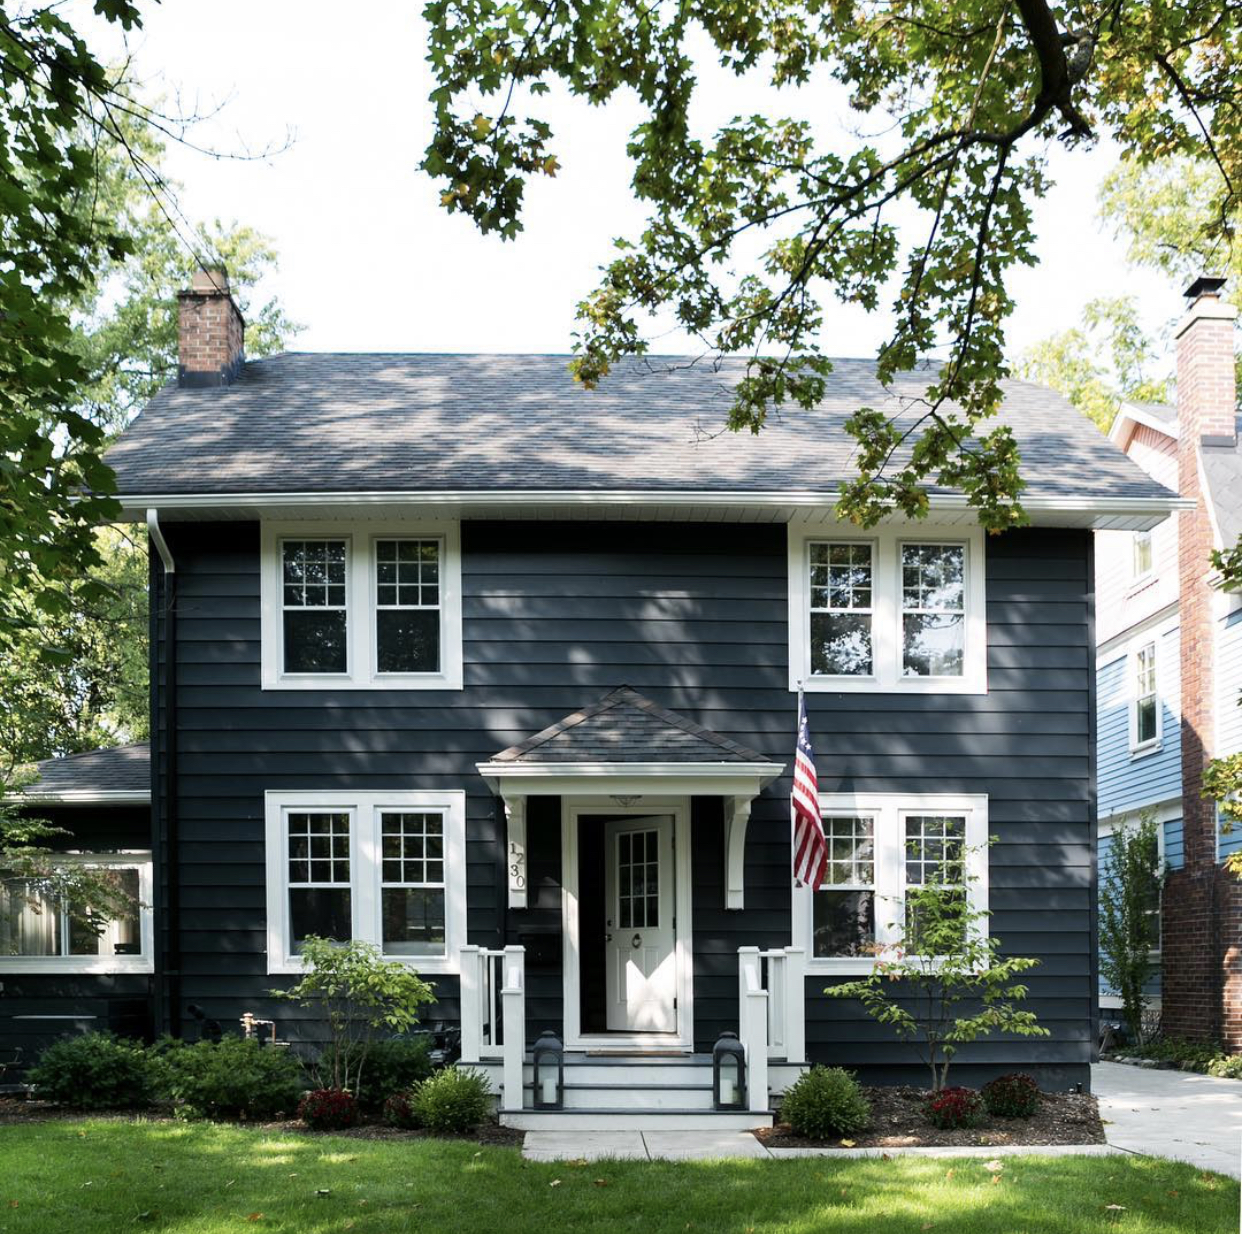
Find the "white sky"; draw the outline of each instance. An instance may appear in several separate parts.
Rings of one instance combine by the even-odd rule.
[[[192,217],[238,219],[272,235],[281,255],[281,270],[264,291],[278,293],[290,314],[307,327],[293,345],[308,350],[561,352],[570,349],[575,304],[595,285],[597,267],[610,257],[612,237],[638,232],[644,214],[630,196],[624,140],[640,111],[627,99],[601,110],[558,98],[549,109],[563,171],[528,188],[525,232],[513,243],[480,236],[469,221],[441,210],[436,186],[416,168],[431,128],[424,24],[410,0],[354,0],[345,19],[341,4],[314,0],[214,0],[209,4],[170,0],[144,6],[147,28],[129,39],[139,77],[189,104],[227,103],[220,117],[198,135],[227,149],[260,148],[293,132],[294,147],[267,162],[220,162],[174,148],[169,169],[186,186],[182,202]],[[1096,295],[1138,293],[1149,328],[1159,329],[1180,311],[1180,291],[1156,275],[1127,268],[1123,249],[1096,219],[1096,188],[1114,159],[1107,147],[1057,156],[1057,185],[1038,213],[1040,266],[1018,273],[1012,285],[1018,307],[1008,332],[1013,356],[1046,334],[1076,322],[1083,304]],[[829,355],[872,355],[886,332],[886,316],[828,303],[824,339]],[[717,73],[707,75],[697,115],[706,126],[773,102],[771,92]],[[839,115],[826,89],[817,98],[776,100],[793,115],[815,104]],[[121,50],[116,32],[97,29],[94,45],[109,58]],[[660,339],[659,351],[699,350],[675,333]]]

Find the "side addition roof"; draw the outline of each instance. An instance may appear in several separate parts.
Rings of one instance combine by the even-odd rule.
[[[150,800],[150,748],[148,743],[136,743],[45,760],[36,764],[37,779],[25,788],[22,795],[30,799],[62,803],[140,804]]]
[[[1242,533],[1242,437],[1233,445],[1212,445],[1205,442],[1200,447],[1204,479],[1214,524],[1221,540],[1221,547],[1227,548],[1237,544]],[[1242,432],[1242,417],[1238,427]]]

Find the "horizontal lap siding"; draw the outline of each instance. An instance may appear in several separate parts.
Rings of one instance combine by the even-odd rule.
[[[294,1009],[267,999],[264,947],[263,792],[269,788],[465,788],[467,793],[470,941],[490,946],[520,941],[541,955],[530,974],[530,1031],[561,1026],[559,802],[532,802],[528,822],[531,908],[510,913],[502,887],[502,816],[473,765],[623,683],[779,762],[789,763],[794,705],[787,688],[786,555],[784,527],[468,523],[462,528],[465,690],[451,693],[260,691],[258,527],[250,525],[172,527],[180,583],[178,697],[184,1002],[196,1001],[227,1022],[248,1008],[292,1026]],[[1041,1043],[995,1041],[977,1049],[984,1067],[1042,1062],[1069,1072],[1089,1059],[1092,898],[1087,533],[1020,532],[988,541],[989,694],[982,696],[812,695],[808,701],[824,790],[988,793],[991,799],[993,928],[1009,949],[1043,957],[1031,996],[1053,1036]],[[790,935],[787,779],[770,787],[754,805],[746,854],[746,909],[724,911],[720,801],[698,798],[692,809],[696,1045],[705,1048],[737,1019],[736,951],[740,945],[781,946]],[[823,997],[818,979],[808,982],[808,1041],[816,1058],[896,1073],[907,1053],[853,1009]],[[456,980],[439,981],[445,1000],[428,1018],[456,1015]]]

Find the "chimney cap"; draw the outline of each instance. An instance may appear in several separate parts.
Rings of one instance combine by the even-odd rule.
[[[1204,275],[1195,279],[1184,293],[1186,298],[1193,301],[1205,295],[1217,296],[1227,281],[1224,277],[1205,276]]]
[[[197,268],[192,274],[191,288],[194,292],[203,293],[221,293],[228,294],[230,290],[227,269],[222,265]]]

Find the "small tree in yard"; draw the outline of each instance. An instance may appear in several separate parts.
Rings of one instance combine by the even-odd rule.
[[[985,936],[980,926],[989,914],[972,906],[967,892],[971,882],[962,859],[944,862],[922,885],[908,887],[905,900],[905,921],[894,926],[901,932],[896,942],[883,947],[869,976],[826,989],[832,997],[860,999],[868,1013],[880,1023],[892,1025],[900,1039],[912,1042],[930,1072],[933,1092],[945,1088],[952,1060],[960,1046],[999,1030],[1026,1036],[1047,1036],[1049,1031],[1038,1025],[1034,1013],[1014,1007],[1029,991],[1015,978],[1039,964],[1035,958],[1001,957],[999,940]]]
[[[356,1092],[372,1039],[377,1032],[403,1034],[418,1022],[418,1007],[436,1001],[432,988],[404,963],[383,960],[377,946],[355,940],[344,944],[310,935],[303,944],[302,956],[306,972],[299,982],[287,991],[273,990],[271,994],[321,1011],[329,1026],[330,1044],[318,1064],[319,1086]]]
[[[1154,816],[1146,811],[1136,824],[1124,824],[1113,833],[1107,863],[1099,883],[1099,940],[1101,977],[1122,1000],[1122,1016],[1133,1043],[1140,1044],[1144,1041],[1145,988],[1156,970],[1150,954],[1157,941],[1160,883],[1158,834]]]

